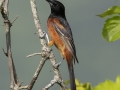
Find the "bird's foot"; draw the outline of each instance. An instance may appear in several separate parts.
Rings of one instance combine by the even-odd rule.
[[[44,31],[43,32],[40,36],[41,40],[43,37],[44,39],[47,33]]]
[[[48,44],[50,41],[48,35],[45,31],[42,32],[44,33],[40,35],[40,37],[41,39],[46,37]]]
[[[55,41],[49,41],[48,44],[49,46],[53,46],[54,42]]]
[[[56,66],[59,67],[64,59],[63,59],[58,63],[57,62]]]

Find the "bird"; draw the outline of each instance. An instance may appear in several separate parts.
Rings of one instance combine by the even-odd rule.
[[[71,29],[69,24],[66,18],[65,13],[65,8],[63,4],[57,0],[45,0],[49,3],[51,10],[51,12],[48,18],[47,23],[48,33],[51,39],[48,44],[50,46],[55,45],[56,47],[59,51],[61,55],[67,62],[69,74],[70,80],[70,86],[71,90],[76,90],[75,77],[74,72],[73,61],[75,64],[75,60],[78,64],[79,63],[78,59],[76,55],[76,50],[73,37]]]

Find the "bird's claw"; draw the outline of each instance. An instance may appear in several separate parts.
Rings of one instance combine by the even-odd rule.
[[[40,37],[41,39],[45,37],[47,33],[44,31],[43,30],[43,34],[40,35]]]
[[[41,39],[46,37],[48,44],[50,41],[48,35],[45,31],[42,32],[44,33],[40,35],[40,37]]]
[[[59,67],[64,59],[63,59],[58,63],[57,62],[56,66]]]
[[[61,64],[61,62],[60,62],[56,64],[56,67],[59,67]]]

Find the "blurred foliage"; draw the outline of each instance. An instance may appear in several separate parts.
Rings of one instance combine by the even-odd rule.
[[[120,90],[120,76],[117,77],[115,82],[111,80],[106,80],[106,81],[101,83],[93,88],[90,83],[83,83],[85,84],[81,83],[80,82],[78,79],[75,79],[76,86],[76,90]],[[69,85],[70,84],[70,80],[66,80],[68,81],[65,81],[65,85]],[[67,89],[70,90],[70,88]]]
[[[109,80],[104,81],[106,82],[101,83],[92,90],[120,90],[120,77],[119,75],[116,79],[116,82]]]
[[[120,39],[120,6],[115,6],[111,7],[103,13],[96,16],[98,16],[102,18],[109,16],[105,22],[102,33],[102,35],[104,38],[105,39],[110,42],[112,42],[116,40]]]
[[[89,83],[83,83],[85,84],[81,83],[80,82],[78,79],[75,79],[76,86],[76,90],[93,90],[91,84]],[[65,81],[65,85],[66,85],[70,84],[70,80],[66,80],[68,81]],[[67,89],[70,90],[70,88]]]

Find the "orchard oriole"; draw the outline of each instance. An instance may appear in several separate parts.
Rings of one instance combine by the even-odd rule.
[[[64,5],[60,2],[56,0],[46,0],[50,5],[51,9],[51,13],[49,17],[47,22],[48,32],[51,38],[50,42],[48,43],[51,47],[54,44],[60,52],[64,59],[67,61],[69,73],[70,78],[70,82],[71,90],[76,90],[75,79],[74,72],[73,63],[73,59],[75,64],[75,60],[76,60],[78,64],[78,60],[76,54],[76,49],[74,43],[73,37],[72,34],[71,29],[68,22],[67,22],[65,14],[65,9]]]

